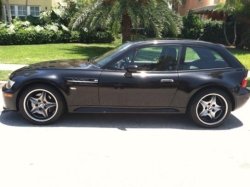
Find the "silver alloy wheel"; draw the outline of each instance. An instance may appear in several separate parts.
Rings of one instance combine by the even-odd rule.
[[[52,119],[56,114],[58,110],[58,103],[56,98],[52,93],[47,90],[41,89],[35,89],[28,93],[25,98],[23,104],[25,113],[32,119],[38,122],[46,122]]]
[[[207,125],[215,125],[221,122],[226,117],[228,110],[228,104],[226,100],[222,95],[214,93],[210,93],[212,94],[208,94],[201,98],[197,104],[196,109],[196,114],[199,120],[203,123]]]

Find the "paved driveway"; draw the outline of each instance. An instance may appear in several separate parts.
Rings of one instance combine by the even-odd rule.
[[[0,187],[97,187],[178,187],[230,187],[250,187],[250,101],[246,106],[233,113],[225,125],[215,129],[205,129],[198,127],[184,115],[141,115],[81,114],[64,115],[63,119],[52,125],[40,127],[32,125],[24,120],[17,112],[2,112],[0,119]]]

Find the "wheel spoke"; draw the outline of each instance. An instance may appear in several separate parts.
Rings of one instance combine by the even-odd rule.
[[[198,115],[203,116],[209,116],[209,114],[207,110],[203,111]]]
[[[44,101],[44,100],[46,97],[46,92],[43,91],[40,96],[39,99],[39,100]]]
[[[217,105],[216,100],[216,96],[212,96],[211,100],[209,101],[211,104],[212,105]]]
[[[35,97],[30,97],[29,100],[32,104],[37,104],[38,103],[38,99],[34,98]]]
[[[38,111],[38,107],[34,106],[31,110],[30,112],[34,114],[34,112],[35,114],[37,109]]]
[[[209,115],[212,121],[213,120],[215,119],[215,112],[211,111],[210,110]]]
[[[48,109],[49,109],[56,106],[56,104],[54,103],[45,105],[47,110]]]
[[[38,113],[39,115],[39,108],[33,108],[31,111],[33,114]]]
[[[220,106],[216,106],[218,107],[214,107],[213,109],[215,112],[215,113],[222,110],[222,107]]]

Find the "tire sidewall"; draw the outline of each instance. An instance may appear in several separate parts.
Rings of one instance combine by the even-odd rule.
[[[189,114],[194,121],[199,125],[207,128],[211,128],[220,126],[226,121],[230,114],[232,109],[232,104],[230,99],[228,95],[224,92],[220,90],[216,89],[208,89],[203,91],[196,96],[194,98],[191,102],[189,109]],[[208,95],[209,94],[218,94],[222,96],[226,100],[228,107],[227,113],[223,120],[220,122],[216,124],[212,125],[208,125],[202,122],[198,117],[196,112],[196,108],[199,103],[200,99],[206,95]]]
[[[62,99],[62,97],[58,92],[58,91],[53,88],[53,87],[41,84],[42,85],[37,84],[39,85],[33,85],[25,89],[21,94],[19,101],[19,108],[20,112],[24,118],[31,122],[31,123],[39,125],[46,125],[51,123],[57,120],[63,114],[64,110],[64,103]],[[42,89],[47,91],[53,94],[57,100],[58,107],[57,112],[54,117],[47,121],[43,122],[36,121],[29,117],[25,111],[24,107],[25,103],[25,97],[32,91],[37,89]]]

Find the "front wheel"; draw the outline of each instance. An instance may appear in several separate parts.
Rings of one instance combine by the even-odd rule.
[[[226,93],[220,90],[214,89],[209,89],[211,90],[206,90],[198,94],[191,102],[191,104],[189,108],[189,112],[191,116],[191,117],[197,124],[202,126],[205,127],[217,127],[223,124],[231,113],[232,105],[231,101]]]
[[[62,115],[63,111],[63,104],[64,104],[61,96],[55,89],[49,86],[45,85],[35,85],[28,87],[22,94],[19,101],[19,108],[21,113],[26,119],[35,124],[42,125],[48,124],[53,122],[59,118]]]

